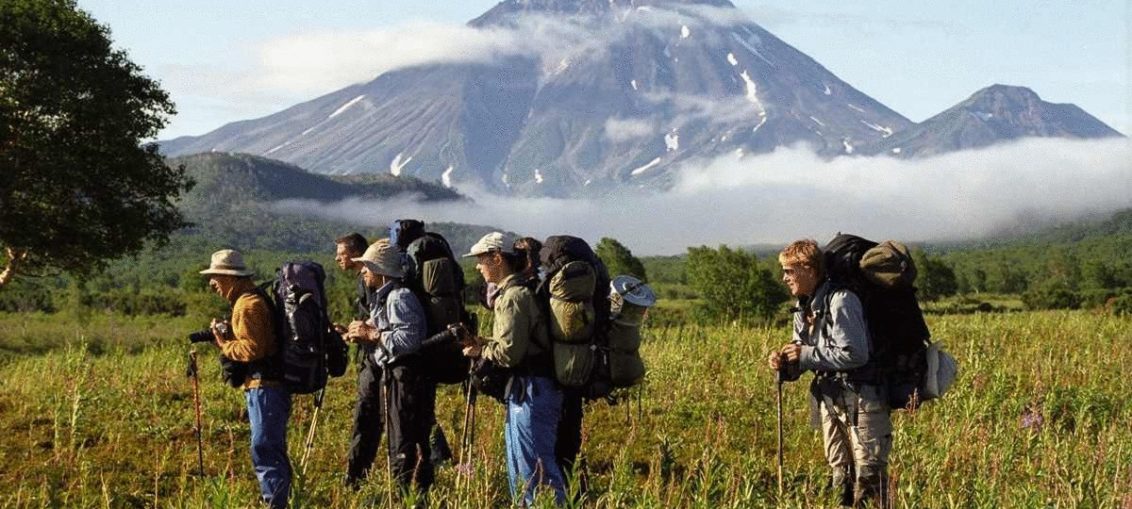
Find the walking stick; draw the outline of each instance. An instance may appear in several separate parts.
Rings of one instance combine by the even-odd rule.
[[[776,370],[775,375],[777,390],[776,402],[777,406],[777,471],[778,493],[780,499],[784,493],[783,474],[784,455],[783,424],[783,407],[782,403],[783,391],[783,367],[780,363],[779,369]],[[786,360],[782,359],[783,363]]]
[[[387,364],[382,368],[383,424],[387,445],[386,452],[387,466],[386,479],[388,498],[388,504],[391,509],[394,507],[393,475],[392,466],[392,459],[394,452],[394,447],[391,434],[392,425],[390,385],[392,384],[392,378],[389,373],[390,366]]]
[[[195,431],[197,439],[197,444],[199,475],[204,478],[205,475],[203,460],[203,448],[202,429],[201,404],[199,390],[199,379],[197,362],[195,349],[191,349],[188,355],[188,375],[192,382],[195,413]]]
[[[303,454],[300,463],[301,474],[305,475],[307,462],[309,455],[313,450],[313,446],[319,414],[322,404],[325,392],[325,387],[316,394],[314,402],[315,406],[309,430],[307,435]]]
[[[461,446],[459,462],[460,467],[469,478],[472,472],[471,465],[471,459],[473,456],[471,449],[474,443],[475,423],[475,407],[477,400],[478,392],[475,386],[472,382],[473,370],[470,367],[467,385],[467,392],[465,400],[465,409],[464,420],[461,439]],[[457,492],[459,492],[462,478],[457,476]]]

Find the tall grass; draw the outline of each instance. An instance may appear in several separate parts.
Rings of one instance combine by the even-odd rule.
[[[221,384],[213,347],[200,345],[206,477],[198,477],[191,386],[184,374],[188,348],[184,334],[201,326],[186,320],[93,316],[80,323],[64,315],[0,315],[0,445],[0,507],[253,507],[258,494],[248,455],[248,430],[241,393]],[[960,379],[947,397],[916,412],[894,414],[895,444],[890,467],[894,500],[898,507],[1127,507],[1132,501],[1132,383],[1126,373],[1132,362],[1132,320],[1082,311],[929,316],[932,331],[960,361]],[[818,433],[807,427],[806,380],[786,386],[786,494],[779,499],[775,475],[776,428],[773,377],[765,366],[766,353],[788,339],[785,327],[673,325],[648,329],[644,353],[650,369],[646,384],[615,407],[599,402],[587,407],[582,461],[591,489],[572,505],[584,507],[812,507],[832,505]],[[356,493],[341,485],[352,417],[354,372],[331,382],[305,477],[296,477],[294,506],[346,508],[386,506],[385,462],[378,458],[372,480]],[[503,458],[502,406],[486,398],[479,399],[476,438],[467,475],[449,466],[439,468],[429,504],[438,507],[496,507],[510,504]],[[437,414],[452,443],[458,446],[464,409],[458,387],[442,388]],[[295,397],[288,442],[296,467],[313,411],[310,396]]]

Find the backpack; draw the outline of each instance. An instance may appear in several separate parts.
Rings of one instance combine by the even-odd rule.
[[[551,350],[556,378],[561,385],[572,388],[583,388],[587,397],[596,398],[607,396],[611,391],[608,339],[610,310],[609,293],[610,282],[606,266],[583,239],[570,236],[552,236],[547,238],[539,254],[541,263],[546,270],[546,276],[535,293],[546,314],[551,342]]]
[[[611,284],[610,298],[612,314],[607,335],[608,341],[609,368],[610,382],[613,387],[619,388],[635,386],[643,380],[647,370],[639,352],[641,340],[641,328],[647,309],[655,304],[656,300],[655,294],[649,286],[635,277],[626,275],[621,275],[614,278]]]
[[[461,323],[474,328],[473,318],[463,306],[463,293],[465,286],[463,271],[445,238],[439,234],[425,231],[423,222],[409,219],[396,221],[391,229],[391,241],[400,247],[405,254],[405,284],[417,297],[426,313],[427,338],[445,330],[450,324]],[[470,360],[464,356],[459,343],[447,342],[428,346],[421,351],[424,374],[437,383],[446,384],[462,383],[468,377]]]
[[[348,347],[332,326],[327,313],[326,295],[324,290],[325,272],[321,265],[312,261],[285,262],[277,271],[275,280],[262,284],[257,291],[262,295],[271,307],[276,334],[279,342],[276,355],[284,386],[294,394],[307,394],[316,392],[324,388],[329,376],[336,377],[341,376],[346,372]]]
[[[889,407],[914,409],[922,402],[942,396],[957,372],[954,359],[933,342],[915,294],[916,269],[908,249],[902,244],[892,241],[877,243],[854,235],[839,234],[824,247],[826,275],[835,289],[847,289],[855,293],[861,302],[870,337],[870,361],[866,366],[850,374],[851,379],[855,375],[886,387]],[[829,291],[826,298],[832,298],[834,291]]]

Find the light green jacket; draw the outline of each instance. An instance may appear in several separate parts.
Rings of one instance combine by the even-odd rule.
[[[547,347],[550,343],[544,316],[533,291],[522,283],[524,275],[512,274],[501,282],[498,296],[494,302],[494,314],[493,337],[488,339],[483,348],[483,356],[494,363],[507,367],[528,367],[528,364],[547,352]]]

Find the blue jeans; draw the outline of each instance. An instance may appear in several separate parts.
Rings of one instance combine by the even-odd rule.
[[[250,389],[245,391],[246,404],[251,428],[251,455],[254,468],[260,487],[262,499],[274,509],[286,508],[290,490],[292,471],[286,451],[286,429],[291,407],[291,395],[286,389],[271,387]]]
[[[512,498],[517,503],[528,505],[533,503],[536,489],[541,485],[547,485],[554,490],[557,503],[561,505],[565,502],[564,480],[556,461],[555,444],[562,403],[562,393],[555,380],[545,377],[523,376],[515,375],[512,380],[506,399],[507,413],[505,421],[505,436],[507,463]]]

